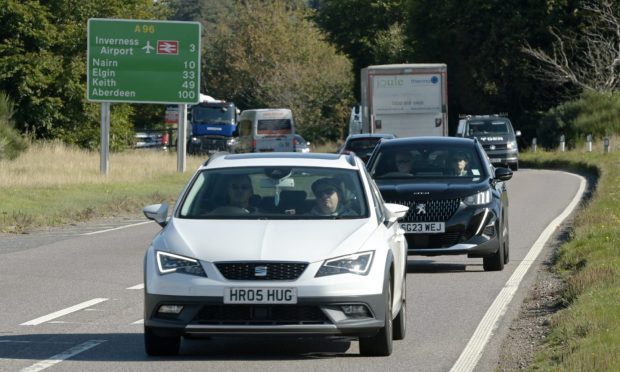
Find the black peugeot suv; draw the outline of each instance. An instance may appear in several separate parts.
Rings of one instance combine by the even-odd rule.
[[[400,221],[408,244],[408,254],[432,256],[439,255],[466,255],[471,258],[483,258],[484,271],[502,271],[509,258],[509,245],[508,196],[505,182],[512,177],[512,170],[502,167],[494,168],[477,139],[449,137],[408,137],[379,142],[367,164],[367,170],[378,186],[385,201],[410,206],[409,213]]]

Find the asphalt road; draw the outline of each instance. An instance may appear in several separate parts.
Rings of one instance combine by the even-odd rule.
[[[316,371],[350,370],[361,371],[468,371],[493,371],[498,361],[498,349],[534,277],[542,256],[527,256],[532,247],[540,246],[543,241],[538,239],[549,224],[560,216],[578,193],[582,179],[564,172],[521,169],[508,184],[510,200],[510,262],[502,272],[483,272],[481,259],[469,259],[460,256],[414,257],[409,258],[407,336],[405,340],[395,342],[393,356],[384,358],[359,357],[357,341],[288,341],[246,338],[199,340],[183,340],[180,356],[168,358],[150,358],[144,352],[142,335],[143,297],[142,259],[145,248],[159,228],[154,222],[131,225],[144,220],[98,222],[24,235],[0,235],[0,371],[160,371],[194,369],[236,371],[246,370],[273,371],[277,370]]]

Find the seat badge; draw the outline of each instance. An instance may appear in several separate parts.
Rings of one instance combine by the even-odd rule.
[[[254,271],[255,271],[254,275],[256,276],[254,277],[266,277],[267,275],[267,266],[256,266]]]
[[[426,214],[426,204],[422,203],[418,203],[420,204],[416,204],[416,213],[417,215]]]

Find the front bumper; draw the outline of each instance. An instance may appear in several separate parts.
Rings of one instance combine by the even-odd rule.
[[[383,294],[359,297],[355,296],[319,298],[299,298],[296,305],[224,305],[222,297],[207,297],[158,295],[145,293],[145,316],[144,325],[160,336],[191,336],[195,337],[215,335],[276,335],[354,337],[371,336],[384,326],[385,312],[385,300]],[[345,314],[341,306],[351,304],[366,306],[368,317],[352,317]],[[177,315],[161,314],[157,312],[161,305],[181,305],[184,309]]]

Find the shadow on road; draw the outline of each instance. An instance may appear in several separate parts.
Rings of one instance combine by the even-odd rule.
[[[46,360],[57,354],[62,353],[83,343],[94,340],[104,341],[91,349],[73,356],[70,360],[93,361],[117,361],[124,362],[141,361],[218,360],[264,360],[295,360],[343,357],[351,345],[351,338],[333,339],[318,338],[310,339],[252,337],[220,337],[209,339],[183,339],[179,355],[171,357],[150,357],[145,353],[142,333],[131,334],[111,333],[93,333],[91,334],[39,334],[17,335],[0,335],[0,359],[17,360],[23,359],[34,360]],[[357,357],[357,353],[345,355]]]
[[[453,273],[457,272],[468,273],[472,273],[484,271],[482,266],[482,262],[471,263],[471,262],[464,263],[458,262],[441,262],[431,259],[419,259],[415,260],[409,259],[407,263],[407,271],[409,274],[422,273],[446,273],[448,272]]]

